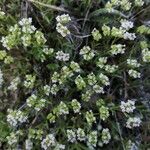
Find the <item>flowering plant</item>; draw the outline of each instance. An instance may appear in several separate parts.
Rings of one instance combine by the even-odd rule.
[[[150,108],[149,99],[150,95],[149,90],[149,82],[150,44],[148,40],[150,32],[150,23],[139,18],[142,12],[147,12],[150,2],[142,0],[109,0],[105,1],[101,0],[97,1],[83,0],[64,0],[61,2],[57,0],[52,0],[46,5],[43,0],[38,1],[34,0],[25,0],[22,7],[27,9],[27,12],[22,12],[20,17],[8,6],[13,6],[11,1],[6,4],[7,10],[0,10],[0,48],[0,86],[1,90],[0,97],[2,105],[0,117],[3,130],[0,133],[1,149],[17,149],[36,150],[40,149],[49,150],[59,150],[63,149],[68,150],[120,149],[126,150],[137,149],[147,149],[149,146],[147,139],[147,126],[146,121],[148,121]],[[48,13],[45,7],[49,8]],[[15,20],[10,23],[10,19]],[[39,12],[38,16],[35,12]]]

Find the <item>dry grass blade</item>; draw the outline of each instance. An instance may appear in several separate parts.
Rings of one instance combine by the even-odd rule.
[[[25,0],[32,3],[37,4],[41,6],[49,8],[55,11],[59,11],[68,13],[70,11],[63,9],[65,8],[58,7],[54,5],[46,4],[33,0]]]

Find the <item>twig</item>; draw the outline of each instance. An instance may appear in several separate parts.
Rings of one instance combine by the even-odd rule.
[[[81,36],[83,35],[79,35],[71,34],[74,36],[78,38],[86,38],[90,36],[92,35],[85,35]]]
[[[26,0],[26,1],[37,4],[42,6],[47,7],[55,11],[59,11],[68,13],[70,11],[63,9],[65,8],[58,7],[54,5],[46,4],[33,0]]]
[[[125,88],[124,86],[125,96],[124,94],[125,100],[128,96],[127,87],[126,74],[124,71],[124,84]]]
[[[132,19],[136,17],[138,15],[142,13],[144,12],[142,11],[144,11],[149,8],[150,8],[150,6],[147,7],[143,9],[133,16],[130,18]]]
[[[115,112],[114,114],[115,118],[118,130],[121,142],[123,149],[124,150],[126,150],[123,140],[123,138],[121,132],[119,123]]]
[[[82,28],[83,30],[88,17],[90,9],[91,6],[90,6],[87,11],[85,16]]]

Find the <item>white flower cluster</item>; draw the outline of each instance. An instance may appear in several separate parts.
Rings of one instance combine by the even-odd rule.
[[[135,105],[135,101],[133,100],[128,100],[127,102],[121,101],[121,103],[120,107],[122,111],[122,112],[131,113],[136,109]]]
[[[21,33],[19,26],[16,24],[14,26],[10,27],[9,32],[9,34],[7,36],[3,37],[2,36],[1,42],[3,46],[4,47],[8,50],[9,50],[15,46],[17,43],[18,45],[18,42],[20,39],[19,40]]]
[[[5,15],[5,11],[4,13],[0,8],[0,19],[3,19]]]
[[[106,86],[110,85],[109,78],[105,75],[101,73],[99,75],[99,79],[102,84]]]
[[[69,142],[73,143],[77,141],[77,140],[81,141],[85,141],[86,137],[84,130],[81,128],[77,128],[79,129],[73,129],[75,130],[69,129],[67,129],[67,137]]]
[[[116,65],[105,65],[105,71],[109,73],[114,73],[118,68],[118,66]]]
[[[43,150],[48,150],[53,148],[55,150],[64,150],[65,149],[65,145],[61,144],[60,144],[57,142],[55,137],[54,134],[50,134],[46,135],[46,137],[42,140],[41,144],[41,148],[45,149]]]
[[[36,77],[31,75],[27,75],[25,76],[26,80],[24,82],[24,86],[27,88],[33,88]]]
[[[106,64],[107,62],[107,57],[100,57],[96,63],[97,66],[102,69],[103,68],[106,72],[110,73],[114,73],[118,68],[118,66],[116,65],[112,65]]]
[[[57,22],[61,23],[62,24],[66,24],[70,22],[71,20],[70,16],[68,14],[64,14],[56,17]]]
[[[134,40],[136,37],[135,33],[129,33],[128,30],[134,27],[134,23],[131,21],[125,20],[127,19],[122,19],[121,21],[121,25],[120,29],[124,31],[123,38],[124,36],[124,39]]]
[[[132,27],[132,23],[128,21],[122,21],[122,23],[121,27],[117,28],[116,27],[112,27],[112,29],[108,26],[104,25],[103,24],[102,29],[104,36],[110,36],[111,35],[113,37],[117,37],[126,39],[130,40],[134,40],[136,37],[135,33],[129,33],[128,31],[130,27],[131,28]],[[115,55],[117,54],[115,53],[114,53]],[[127,27],[126,25],[127,23]],[[128,30],[126,30],[127,28]]]
[[[134,2],[136,7],[137,5],[139,7],[144,5],[144,1],[142,0],[135,0]]]
[[[128,119],[126,123],[126,127],[131,129],[131,128],[135,127],[139,127],[142,121],[141,120],[139,117],[132,117],[128,118]]]
[[[74,113],[79,113],[81,108],[81,104],[75,99],[74,98],[71,102],[71,105],[73,109]]]
[[[82,55],[85,60],[87,60],[87,61],[92,59],[95,55],[94,51],[88,46],[84,46],[80,51],[80,53],[78,54]]]
[[[32,22],[32,18],[23,18],[23,19],[19,21],[19,25],[23,28],[21,29],[23,33],[23,34],[21,38],[22,42],[25,47],[29,46],[31,43],[31,38],[32,40],[31,33],[32,35],[35,31],[36,29],[32,24],[31,26]]]
[[[109,12],[113,12],[114,9],[112,9],[120,6],[121,8],[122,9],[126,11],[130,10],[132,3],[128,0],[120,0],[122,1],[114,0],[110,0],[112,1],[108,1],[105,6],[108,10]]]
[[[33,141],[32,143],[31,139],[26,139],[25,142],[25,149],[28,150],[32,150],[33,146]]]
[[[35,33],[33,32],[37,29],[32,25],[31,26],[32,22],[32,18],[23,18],[23,19],[19,21],[19,25],[22,26],[22,32],[28,34],[30,34]]]
[[[138,148],[135,142],[133,142],[130,140],[129,139],[126,145],[126,149],[129,150],[131,150],[138,149]]]
[[[70,34],[70,32],[67,27],[66,24],[68,24],[71,20],[70,16],[68,14],[64,14],[56,17],[57,22],[56,29],[58,33],[59,33],[64,37],[65,37]]]
[[[76,142],[76,132],[70,129],[71,130],[67,129],[67,135],[68,141],[72,143]]]
[[[63,66],[61,70],[61,75],[59,80],[59,84],[61,84],[65,82],[67,78],[71,78],[74,74],[73,73],[73,69],[72,69],[67,66]]]
[[[0,68],[0,88],[2,86],[3,80],[3,74]]]
[[[89,125],[89,126],[93,125],[91,124],[96,122],[96,118],[93,113],[92,110],[88,110],[90,111],[87,111],[85,115],[87,122]]]
[[[138,71],[131,69],[128,71],[129,76],[133,78],[140,78],[141,76],[141,75]]]
[[[140,63],[138,63],[136,59],[127,59],[127,64],[132,67],[135,68],[136,68],[140,67]]]
[[[50,89],[51,90],[49,85],[45,85],[44,88],[44,92],[48,97],[50,93]]]
[[[54,149],[55,150],[65,150],[65,145],[57,143]]]
[[[99,41],[102,37],[102,36],[99,31],[95,28],[94,28],[91,33],[92,33],[93,39],[97,41]]]
[[[36,43],[41,46],[42,44],[43,46],[46,42],[47,41],[45,37],[44,36],[43,32],[39,31],[36,31],[34,36],[35,36]]]
[[[58,110],[57,114],[60,115],[64,115],[62,114],[66,115],[64,114],[69,114],[69,110],[66,104],[65,103],[61,101],[57,108],[57,112]]]
[[[18,126],[19,123],[23,123],[26,122],[28,117],[27,116],[25,113],[19,110],[10,110],[9,108],[7,118],[7,123],[8,121],[10,125],[14,127]]]
[[[121,28],[126,29],[124,30],[128,30],[134,27],[134,23],[131,21],[129,21],[124,19],[122,20],[121,21]]]
[[[91,147],[92,145],[92,147],[96,147],[98,139],[98,135],[97,131],[91,131],[87,136],[88,141],[88,145]]]
[[[89,85],[92,86],[93,91],[97,93],[104,93],[104,90],[102,86],[98,85],[98,83],[96,77],[92,71],[88,76],[87,74],[87,80]],[[103,82],[103,81],[102,80],[102,82]]]
[[[17,87],[20,82],[20,78],[18,77],[14,78],[11,82],[9,87],[8,85],[8,90],[13,90],[13,91],[17,90]]]
[[[100,117],[104,122],[110,115],[109,110],[109,108],[105,106],[101,106],[99,109]]]
[[[17,143],[18,141],[16,133],[12,132],[11,132],[9,136],[6,137],[7,140],[9,145],[11,145],[11,146]]]
[[[133,33],[125,32],[124,35],[124,39],[134,40],[136,37],[135,33]]]
[[[82,100],[88,102],[90,100],[91,96],[93,93],[93,91],[89,90],[88,90],[84,93],[82,93]],[[96,90],[95,88],[94,90]],[[93,88],[94,88],[94,87],[93,86]],[[96,86],[96,88],[97,88],[97,87]]]
[[[111,138],[110,132],[108,128],[106,128],[102,130],[102,135],[101,139],[102,137],[102,141],[104,144],[108,144]]]
[[[56,59],[60,60],[61,61],[65,61],[63,62],[68,61],[69,61],[70,56],[69,53],[65,53],[62,51],[58,51],[56,54]]]
[[[114,44],[116,45],[111,45],[111,51],[110,51],[112,55],[123,54],[125,53],[125,45],[119,44]]]
[[[142,50],[142,58],[144,62],[150,62],[150,50],[147,48],[146,48]]]
[[[75,80],[75,84],[76,84],[78,89],[81,90],[86,87],[86,84],[82,77],[79,75],[78,75]]]
[[[92,72],[91,73],[87,75],[88,84],[92,86],[95,84],[96,84],[97,81],[96,78],[95,74]]]
[[[59,90],[59,89],[58,85],[54,84],[51,86],[51,88],[50,92],[54,95],[56,95]]]
[[[32,107],[37,111],[39,111],[45,106],[46,100],[42,98],[38,98],[35,94],[32,94],[31,96],[27,98],[26,102],[28,107]]]
[[[70,66],[71,69],[75,72],[80,72],[81,70],[81,69],[78,63],[77,63],[73,61],[71,61]]]
[[[51,55],[54,51],[54,49],[52,48],[45,47],[45,49],[44,47],[42,51],[47,55]]]
[[[105,65],[107,61],[107,57],[100,57],[97,62],[96,64],[99,68],[103,68]]]
[[[77,138],[79,141],[83,141],[87,138],[86,137],[84,130],[80,128],[78,128],[77,131]]]
[[[41,145],[41,147],[45,150],[51,149],[50,148],[55,146],[56,144],[56,140],[54,135],[53,134],[49,134],[42,140]]]
[[[93,86],[93,91],[94,89],[95,93],[102,93],[103,94],[104,92],[104,88],[99,85],[97,85],[97,84]]]

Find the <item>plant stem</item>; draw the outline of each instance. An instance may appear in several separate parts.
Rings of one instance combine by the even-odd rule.
[[[26,0],[29,2],[37,4],[42,6],[47,7],[55,11],[60,11],[68,13],[70,11],[63,9],[65,8],[58,7],[54,5],[46,4],[33,0]]]

